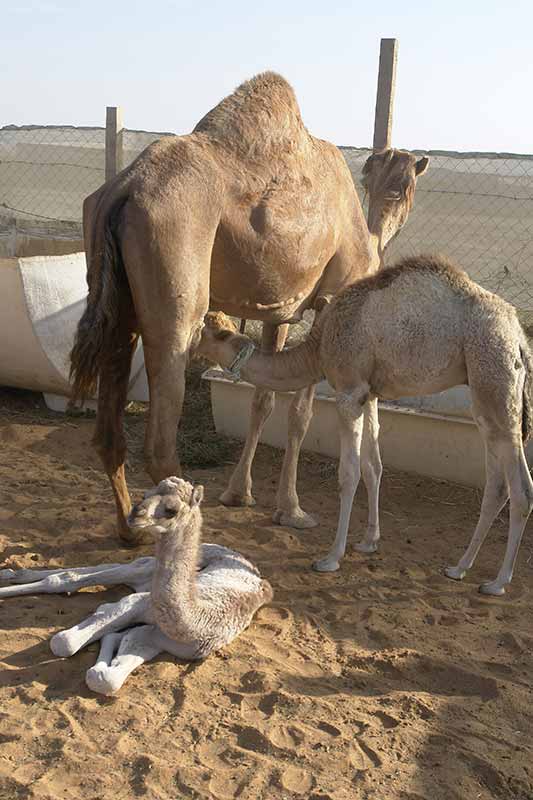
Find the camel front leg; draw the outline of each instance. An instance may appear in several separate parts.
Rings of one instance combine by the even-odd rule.
[[[50,647],[55,656],[68,657],[79,651],[84,646],[100,639],[106,634],[115,632],[133,625],[149,621],[149,592],[128,595],[115,603],[104,604],[98,607],[97,611],[82,622],[69,629],[61,631],[54,635],[50,641]]]
[[[363,408],[363,430],[361,452],[361,465],[363,481],[367,490],[368,502],[368,521],[366,534],[362,541],[356,544],[355,549],[362,553],[371,553],[377,550],[380,537],[379,512],[379,496],[382,473],[382,465],[379,446],[379,432],[378,403],[377,399],[369,399]]]
[[[226,506],[250,506],[255,504],[252,492],[252,481],[251,470],[253,461],[262,430],[274,407],[275,395],[273,391],[256,388],[252,403],[250,422],[244,447],[238,463],[231,477],[227,488],[220,497],[220,501]],[[285,324],[278,326],[267,323],[263,323],[261,349],[267,353],[272,353],[283,349],[289,327]]]
[[[361,474],[361,450],[363,427],[363,416],[361,404],[355,398],[353,393],[347,394],[343,393],[337,395],[337,407],[339,419],[340,441],[339,481],[340,493],[340,512],[336,536],[332,548],[326,557],[313,563],[313,569],[320,572],[329,572],[338,570],[341,560],[345,553],[348,530],[353,502]]]
[[[122,634],[111,634],[104,637],[97,662],[86,674],[86,683],[92,691],[109,696],[114,694],[120,689],[131,672],[147,661],[151,660],[164,650],[157,626],[153,625],[143,625],[129,630]]]
[[[312,385],[295,393],[289,409],[288,428],[288,440],[281,472],[277,497],[277,507],[273,514],[273,521],[278,524],[299,529],[315,527],[319,522],[310,514],[301,509],[296,487],[298,462],[301,446],[309,426],[313,411],[313,401],[316,386]]]

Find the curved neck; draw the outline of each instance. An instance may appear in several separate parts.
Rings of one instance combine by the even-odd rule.
[[[381,245],[381,234],[369,232],[369,242],[370,264],[372,272],[376,271],[383,266],[383,258],[384,250]]]
[[[243,379],[253,384],[276,391],[297,391],[318,382],[325,376],[319,362],[320,338],[311,331],[307,338],[297,346],[274,354],[267,354],[256,350],[241,371]]]
[[[320,381],[324,375],[320,362],[320,340],[321,322],[316,322],[305,340],[295,347],[274,354],[262,352],[256,349],[240,370],[240,375],[245,380],[257,386],[279,391],[292,391],[304,388]],[[233,363],[239,354],[251,341],[248,337],[238,334],[231,334],[215,337],[210,331],[205,331],[196,352],[227,369]],[[328,313],[325,309],[322,314]]]
[[[155,564],[150,599],[154,620],[162,631],[170,637],[177,640],[194,638],[195,612],[197,602],[196,575],[199,561],[201,540],[201,519],[197,513],[192,513],[181,531],[171,531],[160,538],[156,545]]]

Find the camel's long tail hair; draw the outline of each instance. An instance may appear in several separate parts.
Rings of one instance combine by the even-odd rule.
[[[91,237],[87,267],[87,281],[89,289],[86,308],[79,322],[70,358],[70,374],[72,385],[72,400],[78,403],[95,393],[103,355],[114,346],[114,334],[118,326],[119,308],[119,293],[123,290],[129,291],[120,249],[116,234],[117,225],[127,197],[123,195],[115,199],[110,207],[104,194],[97,208],[91,225],[84,224],[85,237]]]
[[[522,437],[525,444],[533,435],[533,356],[525,333],[520,344],[520,351],[521,359],[526,371],[523,389],[522,406]]]

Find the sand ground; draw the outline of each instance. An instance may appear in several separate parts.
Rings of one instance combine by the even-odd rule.
[[[52,656],[47,644],[51,634],[80,620],[100,602],[118,599],[124,590],[84,591],[72,596],[31,596],[4,601],[0,607],[1,646],[0,793],[2,800],[21,798],[105,800],[203,798],[271,798],[411,800],[531,800],[533,796],[533,637],[532,618],[533,578],[532,539],[527,533],[512,588],[505,598],[487,599],[476,593],[479,582],[495,574],[504,549],[506,518],[499,519],[470,578],[458,585],[441,576],[441,567],[461,554],[479,511],[479,492],[387,471],[382,488],[382,546],[379,554],[364,558],[351,548],[339,574],[318,576],[309,570],[312,558],[327,549],[337,518],[335,463],[306,455],[300,470],[301,505],[320,517],[320,527],[303,533],[276,526],[269,521],[282,454],[261,446],[255,469],[255,509],[225,509],[216,500],[230,473],[232,464],[186,472],[206,486],[205,539],[235,547],[253,559],[275,587],[274,602],[260,611],[250,628],[225,651],[194,667],[166,655],[137,670],[115,698],[98,697],[84,686],[84,673],[96,657],[94,646],[65,661]],[[36,395],[0,394],[0,549],[4,564],[14,567],[78,565],[129,559],[152,552],[149,545],[134,551],[121,548],[115,536],[110,492],[89,443],[95,421],[60,417],[44,411]],[[142,418],[128,417],[130,484],[135,497],[149,484],[139,461]],[[361,490],[353,513],[351,546],[365,521],[366,496]],[[238,444],[230,445],[227,461],[236,461]]]

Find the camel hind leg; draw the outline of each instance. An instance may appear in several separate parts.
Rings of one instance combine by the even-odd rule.
[[[519,349],[514,341],[495,339],[497,346],[490,348],[492,341],[487,336],[488,348],[483,356],[490,359],[490,369],[486,368],[485,359],[479,358],[479,353],[474,353],[474,358],[467,358],[468,372],[474,415],[486,444],[486,481],[480,517],[470,545],[457,566],[446,570],[447,577],[461,579],[473,563],[496,516],[509,498],[510,504],[508,540],[503,562],[496,578],[481,585],[480,590],[483,594],[500,595],[505,594],[505,588],[511,581],[518,552],[526,523],[533,507],[533,485],[525,457],[522,442],[522,401],[525,373],[515,351]]]
[[[176,191],[172,221],[167,220],[166,209],[158,205],[162,200],[158,195],[149,209],[132,205],[126,208],[124,222],[127,235],[122,249],[141,332],[150,396],[150,406],[145,441],[145,469],[156,484],[165,478],[182,473],[177,453],[176,435],[181,415],[185,390],[185,373],[190,354],[197,344],[208,308],[212,249],[220,216],[220,201],[215,183],[212,192],[205,197],[207,182],[190,186],[185,179]]]
[[[484,594],[501,595],[505,593],[505,587],[511,582],[518,553],[526,524],[533,508],[533,485],[521,441],[509,445],[505,448],[504,463],[505,473],[509,488],[510,499],[509,526],[508,538],[504,558],[497,576],[494,580],[483,583],[480,587],[480,592]]]
[[[481,425],[480,430],[485,439],[486,480],[479,519],[472,538],[466,551],[456,565],[445,568],[446,576],[455,580],[463,580],[468,570],[472,567],[482,545],[495,519],[507,502],[509,495],[508,487],[502,460],[502,447],[498,442],[490,441],[487,437]]]
[[[164,649],[158,629],[153,625],[142,625],[131,629],[122,634],[110,634],[104,637],[97,662],[86,674],[86,683],[91,690],[104,695],[113,695],[119,690],[131,672],[145,662],[153,659]]]

